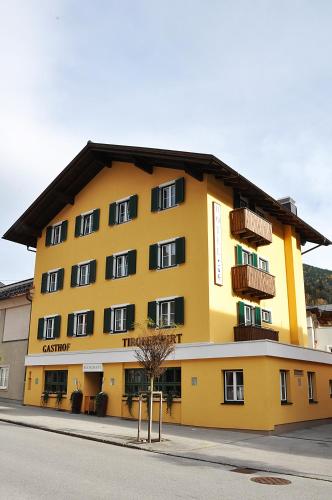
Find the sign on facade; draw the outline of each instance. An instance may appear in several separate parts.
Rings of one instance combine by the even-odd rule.
[[[87,363],[83,364],[83,372],[103,372],[103,364],[101,363]]]
[[[215,284],[221,286],[222,284],[222,260],[221,237],[221,205],[213,201],[213,225],[214,247],[214,280]]]

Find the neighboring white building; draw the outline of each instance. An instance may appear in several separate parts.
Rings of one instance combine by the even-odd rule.
[[[312,306],[307,306],[307,323],[309,343],[309,347],[321,350],[332,352],[332,304],[326,304],[328,305]]]
[[[30,279],[7,285],[0,284],[0,399],[5,399],[21,401],[23,396],[25,372],[24,359],[27,352],[31,304],[31,293],[33,285],[33,280]]]

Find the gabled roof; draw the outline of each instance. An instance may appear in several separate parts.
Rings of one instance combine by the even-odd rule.
[[[253,199],[264,210],[284,223],[292,225],[301,236],[302,241],[308,241],[322,245],[330,245],[330,241],[317,231],[281,205],[281,204],[223,162],[213,155],[160,149],[94,143],[90,141],[32,204],[4,235],[2,238],[36,248],[37,238],[45,226],[69,203],[73,204],[76,195],[106,166],[111,167],[113,161],[131,162],[149,174],[153,173],[154,166],[183,170],[200,181],[205,173],[213,175],[227,185],[244,192],[246,196]]]
[[[24,295],[32,288],[33,284],[33,279],[31,278],[32,279],[28,279],[17,282],[7,285],[2,286],[0,289],[0,300],[1,300],[17,296]]]

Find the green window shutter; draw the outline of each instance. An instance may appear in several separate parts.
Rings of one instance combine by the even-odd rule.
[[[184,323],[184,297],[177,297],[175,300],[175,324],[179,325],[183,325]]]
[[[100,209],[98,208],[93,211],[93,215],[92,220],[93,218],[92,225],[92,230],[94,231],[98,231],[99,227],[100,213]]]
[[[233,203],[234,209],[239,208],[240,208],[240,193],[236,190],[234,190],[233,201]]]
[[[50,227],[47,227],[46,231],[46,235],[45,244],[46,246],[50,246],[51,245],[52,237],[52,230],[53,232],[52,226],[48,226]]]
[[[134,195],[130,197],[129,202],[129,213],[130,219],[133,219],[137,217],[138,203],[138,195]]]
[[[136,266],[137,252],[136,250],[132,250],[128,252],[128,275],[131,275],[136,274]]]
[[[238,304],[238,325],[243,325],[245,324],[245,320],[244,303],[241,301],[239,301]]]
[[[185,262],[185,237],[180,237],[182,238],[178,238],[175,240],[176,252],[176,262],[177,264],[181,264]]]
[[[105,279],[113,279],[113,256],[107,256],[106,259]]]
[[[252,265],[257,268],[258,266],[258,261],[257,254],[255,253],[251,253]]]
[[[68,337],[72,337],[74,334],[74,326],[75,316],[73,313],[69,313],[71,314],[68,314],[67,327],[67,335]]]
[[[59,290],[63,289],[64,279],[64,269],[62,268],[58,270],[57,275],[57,290]]]
[[[175,181],[175,200],[177,204],[184,202],[185,196],[185,180],[184,178],[180,178]]]
[[[78,266],[77,265],[73,265],[71,271],[71,287],[76,287],[77,285]]]
[[[156,187],[152,189],[151,194],[151,211],[154,212],[158,211],[160,209],[159,202],[159,191],[160,191],[159,187]]]
[[[127,330],[134,330],[135,316],[135,305],[133,304],[131,304],[127,306],[127,319],[126,317],[127,323]]]
[[[236,264],[238,265],[242,265],[243,261],[242,256],[242,247],[241,245],[237,245],[236,248]]]
[[[62,242],[66,241],[67,237],[68,227],[68,221],[66,220],[67,221],[63,221],[61,225],[61,242]]]
[[[114,202],[109,205],[109,225],[111,226],[116,224],[116,211],[117,207],[115,206],[118,205]]]
[[[87,333],[88,335],[92,335],[94,330],[94,311],[88,311],[87,314]]]
[[[80,215],[76,217],[75,222],[75,237],[77,237],[81,236],[81,224],[82,216]]]
[[[44,318],[39,318],[38,323],[37,339],[43,339],[44,329]]]
[[[105,308],[104,311],[104,317],[103,332],[106,333],[110,333],[111,331],[111,308]]]
[[[149,246],[149,269],[152,270],[157,269],[158,267],[158,244],[154,244]]]
[[[96,280],[96,260],[92,260],[89,265],[90,269],[89,279],[89,283],[94,283]]]
[[[44,273],[42,274],[41,287],[41,293],[46,293],[47,291],[48,274],[49,273]]]
[[[154,327],[156,323],[156,311],[157,305],[156,301],[150,301],[152,302],[148,302],[148,327]]]
[[[54,338],[59,338],[60,336],[61,317],[61,316],[59,315],[54,317]]]
[[[260,327],[261,325],[261,309],[259,307],[255,307],[255,325]]]

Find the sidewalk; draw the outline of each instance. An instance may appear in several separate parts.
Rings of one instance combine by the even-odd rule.
[[[112,444],[146,450],[156,453],[238,467],[245,467],[265,471],[327,480],[332,482],[332,423],[317,426],[276,435],[268,435],[248,432],[208,429],[165,424],[163,428],[163,443],[139,444],[135,442],[137,431],[137,422],[113,417],[100,418],[86,415],[75,415],[50,409],[25,406],[0,401],[0,421],[8,422],[59,433],[95,440]]]

